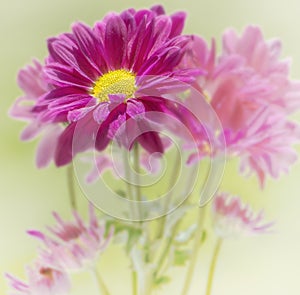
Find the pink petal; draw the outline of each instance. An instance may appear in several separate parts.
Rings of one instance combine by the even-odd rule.
[[[36,163],[38,168],[43,168],[47,166],[54,157],[54,155],[59,135],[61,134],[62,130],[63,129],[59,126],[51,126],[45,133],[38,146],[36,157]]]

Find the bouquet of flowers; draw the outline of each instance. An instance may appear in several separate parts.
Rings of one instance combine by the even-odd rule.
[[[103,279],[98,264],[100,257],[111,243],[121,244],[130,262],[129,270],[132,274],[132,288],[123,293],[137,295],[161,294],[161,286],[172,282],[168,271],[174,267],[186,267],[186,274],[180,295],[189,294],[199,251],[209,235],[215,240],[206,288],[199,289],[199,294],[211,295],[215,268],[223,242],[232,237],[272,232],[273,222],[265,221],[263,211],[255,212],[233,192],[224,192],[219,190],[226,161],[232,158],[239,158],[241,175],[256,174],[262,190],[268,177],[276,178],[287,172],[297,158],[293,145],[300,140],[300,127],[289,116],[300,108],[300,81],[289,80],[289,60],[280,60],[281,44],[278,40],[266,41],[259,27],[248,26],[240,36],[231,28],[223,34],[222,47],[218,53],[215,38],[209,44],[200,36],[182,34],[187,14],[181,11],[168,16],[161,5],[141,10],[129,9],[119,13],[110,13],[91,27],[83,23],[74,23],[71,32],[47,39],[48,55],[43,62],[36,60],[18,73],[18,84],[25,94],[16,100],[10,111],[11,117],[29,122],[21,135],[22,141],[40,137],[36,158],[37,167],[42,168],[53,162],[58,167],[66,167],[70,202],[74,220],[66,221],[57,213],[53,213],[56,225],[47,227],[47,232],[31,229],[27,232],[30,236],[39,240],[41,245],[35,261],[26,268],[27,281],[23,282],[9,274],[5,275],[11,287],[10,295],[54,295],[71,294],[71,275],[75,271],[89,271],[95,276],[101,294],[111,294],[110,287]],[[80,215],[83,209],[77,206],[78,195],[74,187],[75,179],[88,200],[89,220],[85,221]]]

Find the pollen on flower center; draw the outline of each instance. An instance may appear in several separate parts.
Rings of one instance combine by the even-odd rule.
[[[41,268],[40,270],[40,274],[43,276],[48,277],[46,278],[52,279],[53,277],[53,270],[49,268]]]
[[[91,94],[98,99],[98,102],[102,102],[109,101],[109,94],[123,94],[128,98],[133,97],[134,93],[136,90],[135,79],[136,75],[128,70],[122,69],[118,70],[110,71],[106,73],[100,77],[98,79],[95,83],[93,88]]]

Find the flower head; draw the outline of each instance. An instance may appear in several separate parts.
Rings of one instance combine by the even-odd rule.
[[[254,213],[248,205],[242,203],[239,197],[235,197],[225,193],[221,193],[214,197],[212,207],[213,221],[215,229],[217,234],[222,237],[239,236],[243,234],[249,235],[265,233],[269,230],[273,223],[265,223],[263,213],[262,211],[258,213]]]
[[[78,270],[92,266],[99,254],[105,250],[113,234],[112,228],[105,238],[105,225],[100,225],[96,216],[92,205],[90,205],[90,217],[89,224],[85,225],[78,213],[74,211],[74,222],[64,222],[57,213],[54,213],[54,217],[57,222],[56,226],[48,228],[53,237],[46,235],[39,231],[32,230],[28,232],[32,236],[36,237],[43,242],[44,246],[41,251],[41,258],[55,269],[64,270]]]
[[[234,30],[227,30],[223,36],[223,51],[217,58],[214,39],[210,49],[204,40],[195,36],[189,44],[191,48],[190,54],[185,56],[185,61],[186,66],[193,64],[205,70],[206,74],[199,77],[196,86],[203,92],[211,106],[218,116],[221,122],[225,137],[227,149],[230,154],[241,157],[243,168],[247,167],[258,175],[262,187],[267,174],[276,177],[282,172],[286,172],[291,164],[296,158],[296,154],[293,148],[293,144],[299,142],[300,137],[299,126],[288,119],[288,115],[300,109],[300,82],[289,80],[289,61],[280,59],[281,43],[277,40],[265,41],[261,31],[258,27],[248,26],[240,37]],[[189,104],[193,109],[197,108],[197,99],[190,99]],[[200,141],[199,149],[203,151],[203,141]]]
[[[12,289],[12,291],[8,294],[15,295],[65,295],[69,293],[71,286],[69,278],[67,274],[61,271],[52,268],[47,266],[40,258],[32,265],[27,268],[27,273],[28,283],[25,283],[16,278],[11,275],[7,274],[6,276]]]
[[[49,88],[40,94],[32,111],[38,113],[37,122],[42,125],[49,124],[60,124],[66,128],[59,137],[55,150],[55,163],[59,166],[69,163],[77,153],[93,148],[101,151],[105,149],[111,140],[115,138],[121,126],[126,126],[120,143],[131,149],[133,142],[126,143],[126,133],[131,133],[135,130],[141,130],[134,140],[141,144],[148,152],[163,152],[163,146],[157,132],[151,130],[147,126],[145,114],[149,112],[167,113],[173,116],[180,116],[180,106],[173,101],[164,97],[165,94],[172,93],[184,89],[183,84],[193,82],[201,71],[196,69],[183,68],[181,63],[187,44],[190,40],[188,36],[181,35],[186,15],[181,11],[168,17],[161,6],[156,6],[148,10],[138,10],[130,9],[118,14],[113,13],[109,14],[101,21],[96,23],[92,28],[82,23],[74,23],[71,33],[65,33],[48,40],[49,55],[46,60],[43,72],[43,78]],[[125,123],[132,119],[131,123]]]

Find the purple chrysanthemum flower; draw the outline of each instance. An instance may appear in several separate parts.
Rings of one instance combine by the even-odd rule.
[[[55,150],[55,162],[58,167],[69,163],[77,153],[91,148],[95,148],[100,151],[105,149],[122,125],[130,119],[137,117],[125,128],[127,133],[133,130],[142,130],[134,140],[139,143],[151,153],[156,152],[163,153],[163,145],[157,132],[151,130],[147,126],[144,114],[148,112],[159,112],[178,117],[180,113],[180,107],[174,101],[162,96],[184,89],[183,84],[193,82],[195,78],[201,71],[181,67],[181,61],[186,52],[186,47],[191,37],[181,35],[185,19],[185,13],[179,12],[169,16],[165,15],[163,7],[157,5],[149,10],[138,10],[130,9],[118,14],[113,13],[109,14],[101,21],[96,23],[92,28],[82,23],[74,23],[71,33],[65,33],[48,40],[49,55],[46,60],[43,71],[45,80],[51,89],[41,94],[32,112],[37,114],[37,119],[40,124],[60,123],[66,127],[58,140]],[[126,147],[131,148],[131,141]]]

